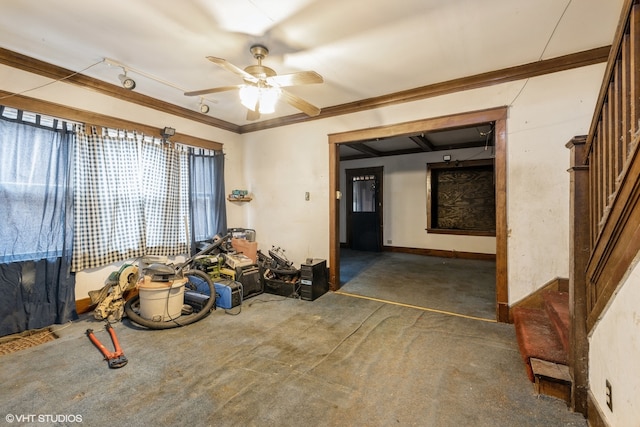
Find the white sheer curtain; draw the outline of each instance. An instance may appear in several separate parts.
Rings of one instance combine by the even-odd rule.
[[[185,149],[173,148],[167,144],[159,144],[146,141],[142,142],[143,186],[141,193],[144,199],[146,242],[146,254],[157,255],[174,255],[188,252],[189,229],[189,154]]]
[[[149,254],[162,255],[177,255],[187,252],[188,206],[188,154],[183,150],[172,147],[160,140],[129,132],[103,129],[99,132],[87,132],[81,127],[76,136],[75,187],[75,231],[73,265],[74,271],[95,267]]]
[[[73,191],[71,178],[73,150],[71,125],[60,120],[0,106],[0,217],[2,221],[0,228],[0,336],[77,319],[75,308],[75,275],[70,273],[71,246],[73,233],[72,200]]]

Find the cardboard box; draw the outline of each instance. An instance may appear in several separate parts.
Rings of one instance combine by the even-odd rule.
[[[234,250],[245,255],[246,256],[251,259],[254,264],[257,263],[257,242],[251,242],[245,239],[232,238],[231,243]]]

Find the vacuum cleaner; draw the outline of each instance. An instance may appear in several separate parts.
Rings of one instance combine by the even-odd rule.
[[[152,264],[144,269],[144,281],[138,285],[139,293],[127,301],[125,305],[125,312],[130,321],[150,329],[167,329],[184,326],[194,323],[206,317],[215,307],[215,287],[209,276],[202,271],[191,268],[191,264],[195,258],[207,254],[220,247],[231,236],[228,234],[223,237],[219,237],[204,249],[176,267],[164,264]],[[197,289],[210,296],[204,299],[202,304],[197,311],[185,314],[183,309],[185,288],[190,289]]]

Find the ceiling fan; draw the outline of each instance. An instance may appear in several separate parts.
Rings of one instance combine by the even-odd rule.
[[[244,84],[229,86],[225,86],[188,92],[184,92],[186,96],[196,96],[239,89],[241,102],[248,109],[247,120],[256,120],[260,118],[260,114],[266,114],[274,111],[277,100],[281,99],[310,116],[317,116],[321,109],[282,88],[300,85],[322,83],[324,78],[314,71],[305,71],[288,74],[279,75],[272,69],[262,64],[262,60],[270,53],[264,45],[253,45],[249,50],[258,63],[242,69],[221,58],[208,56],[207,59],[224,69],[238,75],[243,78]]]

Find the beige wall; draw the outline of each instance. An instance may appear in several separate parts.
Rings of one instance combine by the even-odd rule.
[[[601,319],[596,325],[590,337],[589,366],[589,381],[591,394],[608,424],[612,426],[627,426],[638,425],[640,418],[640,313],[638,306],[640,299],[640,254],[638,254],[615,297],[610,302]],[[607,407],[605,387],[607,379],[611,384],[613,400],[613,412]]]

